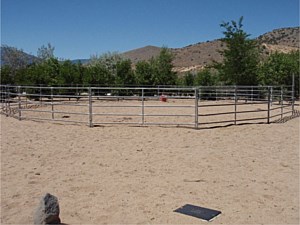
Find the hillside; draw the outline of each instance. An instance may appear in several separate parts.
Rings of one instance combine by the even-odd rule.
[[[173,62],[175,67],[175,70],[179,72],[184,72],[194,70],[198,70],[211,63],[214,61],[218,62],[222,61],[222,57],[220,53],[219,54],[219,50],[224,49],[224,44],[219,40],[213,40],[215,41],[210,41],[202,43],[199,43],[181,48],[173,49],[171,49],[175,57]]]
[[[171,52],[175,55],[173,62],[174,70],[178,72],[197,71],[215,61],[220,63],[222,60],[222,55],[218,52],[226,46],[219,40],[214,40],[200,43],[192,44],[188,46],[180,48],[170,48]],[[299,49],[299,27],[294,27],[290,28],[286,28],[276,29],[259,36],[256,40],[262,45],[262,54],[265,56],[273,52],[277,51],[286,53],[295,50]],[[26,64],[31,63],[36,60],[38,60],[37,57],[28,54],[15,48],[6,46],[1,46],[1,65],[9,64],[14,60],[19,59],[16,61],[20,64]],[[134,65],[139,61],[148,60],[159,55],[161,48],[154,46],[146,46],[141,48],[136,49],[122,53],[123,57],[131,60]],[[76,64],[79,60],[84,64],[88,64],[89,59],[75,59],[71,61]],[[14,57],[7,57],[12,56]]]
[[[273,45],[287,46],[288,47],[299,48],[299,27],[296,27],[292,28],[288,28],[276,29],[270,32],[264,34],[258,37],[257,40],[261,43],[263,43]]]
[[[1,66],[8,65],[14,65],[18,67],[21,67],[25,65],[30,64],[39,60],[38,58],[34,56],[24,52],[23,51],[16,48],[4,45],[0,47],[1,55]]]
[[[161,48],[153,46],[144,46],[146,47],[139,48],[134,50],[128,51],[122,54],[123,56],[124,57],[129,59],[134,63],[132,64],[136,64],[138,61],[149,60],[153,57],[155,57],[159,55]]]
[[[198,70],[202,68],[207,65],[211,64],[213,61],[220,62],[222,61],[222,55],[218,52],[224,48],[224,44],[219,40],[214,40],[201,43],[194,44],[181,48],[170,48],[171,52],[175,55],[173,62],[176,72],[182,72]],[[258,42],[263,46],[263,54],[266,55],[276,51],[283,52],[287,53],[288,52],[299,49],[299,27],[295,27],[293,28],[287,28],[277,29],[262,35],[257,38]],[[131,59],[134,64],[141,60],[148,60],[152,57],[159,55],[160,49],[159,47],[151,46],[147,46],[145,47],[133,50],[123,53],[123,57]]]
[[[219,61],[223,60],[218,50],[222,49],[223,45],[219,39],[214,41],[210,41],[203,43],[199,43],[181,48],[170,48],[171,52],[173,53],[175,57],[173,61],[174,66],[176,71],[181,72],[193,70],[197,70],[210,63],[213,61]],[[139,61],[145,60],[149,60],[153,57],[155,57],[159,55],[161,48],[154,46],[148,46],[129,51],[121,54],[125,57],[129,59],[135,64]]]

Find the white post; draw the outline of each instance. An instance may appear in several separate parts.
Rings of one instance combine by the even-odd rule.
[[[93,120],[92,115],[92,90],[90,86],[89,89],[89,127],[93,127],[93,125],[92,118]]]
[[[54,110],[53,97],[53,87],[51,87],[51,107],[52,115],[52,119],[54,119]]]
[[[280,99],[281,103],[281,120],[283,117],[283,88],[281,85],[281,95]]]
[[[296,75],[292,74],[292,115],[294,115],[294,106],[295,96],[294,98],[295,94],[295,76]]]
[[[142,125],[144,125],[144,88],[142,88]]]
[[[268,107],[267,112],[267,122],[269,125],[270,121],[270,114],[271,100],[271,89],[272,88],[268,87],[268,102],[267,109]]]
[[[9,99],[8,91],[8,87],[7,89],[8,85],[5,85],[5,104],[6,116],[8,117],[9,116],[8,111],[8,105],[9,107],[8,103]]]
[[[234,114],[234,123],[236,126],[237,122],[236,119],[237,121],[237,100],[238,102],[237,95],[237,86],[235,86],[235,89],[234,96],[235,103],[234,107],[235,105],[234,111],[235,109]]]
[[[198,98],[199,100],[198,94],[198,90],[196,87],[194,92],[195,96],[195,129],[198,129]]]
[[[21,120],[21,95],[20,86],[18,86],[18,119]]]

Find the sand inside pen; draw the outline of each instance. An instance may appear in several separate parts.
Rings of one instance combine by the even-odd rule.
[[[299,117],[283,123],[243,125],[220,128],[199,130],[184,128],[151,126],[141,127],[118,125],[90,128],[83,125],[64,125],[46,122],[22,121],[1,115],[1,224],[28,224],[33,222],[33,213],[42,195],[48,192],[58,197],[61,209],[61,219],[63,223],[72,224],[195,224],[207,223],[198,219],[173,212],[177,208],[186,204],[191,204],[223,211],[211,224],[247,224],[262,223],[299,224]]]

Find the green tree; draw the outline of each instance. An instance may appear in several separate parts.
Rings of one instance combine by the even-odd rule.
[[[112,76],[116,76],[117,70],[117,64],[124,59],[122,57],[119,53],[115,52],[108,52],[100,55],[97,54],[91,55],[90,59],[89,66],[101,65],[110,72]]]
[[[198,72],[195,78],[195,85],[200,86],[212,86],[217,84],[217,80],[216,77],[218,76],[213,75],[212,71],[210,69],[206,68]]]
[[[78,84],[79,78],[77,77],[79,77],[76,65],[74,64],[69,60],[65,60],[65,61],[61,63],[60,68],[59,75],[61,79],[62,83],[62,84],[67,85],[71,85]]]
[[[176,72],[173,71],[173,66],[172,62],[174,57],[172,53],[170,52],[168,48],[164,47],[163,47],[158,57],[157,58],[153,58],[150,60],[150,64],[153,69],[153,75],[152,77],[153,85],[175,85],[177,81],[177,76]]]
[[[76,69],[77,73],[76,82],[74,83],[79,84],[83,84],[84,76],[85,78],[86,72],[87,70],[85,66],[82,65],[81,61],[79,61],[76,65]]]
[[[1,84],[15,84],[15,77],[13,77],[13,75],[11,67],[7,65],[1,67]]]
[[[186,86],[194,86],[195,82],[195,76],[190,72],[189,72],[185,74],[183,78],[183,85]]]
[[[112,83],[112,76],[110,72],[104,65],[100,64],[98,64],[91,66],[87,67],[87,68],[83,77],[83,83],[86,85],[100,85],[104,86],[111,85]]]
[[[51,58],[38,64],[33,64],[29,66],[26,70],[26,73],[19,79],[19,83],[20,82],[33,85],[48,85],[50,86],[55,85],[59,85],[63,84],[63,79],[60,75],[61,66],[59,61],[57,59]]]
[[[135,70],[137,84],[140,85],[152,85],[153,83],[152,77],[153,75],[153,69],[150,64],[149,62],[145,61],[140,61],[138,62],[137,62]]]
[[[136,81],[134,73],[132,69],[131,61],[129,59],[127,60],[123,60],[117,63],[116,70],[117,68],[117,74],[115,82],[116,82],[115,84],[119,86],[135,85],[136,83]]]
[[[53,46],[49,43],[48,42],[47,46],[43,45],[39,48],[38,47],[37,54],[38,58],[39,58],[45,61],[46,60],[53,58],[55,58],[54,55],[54,53],[55,47]]]
[[[270,55],[267,60],[263,62],[260,68],[259,78],[262,85],[292,85],[292,76],[295,75],[295,88],[296,96],[299,96],[299,82],[300,66],[299,51],[294,51],[290,53],[282,53],[276,52]]]
[[[221,78],[226,84],[245,85],[257,85],[258,83],[257,77],[258,73],[259,56],[258,47],[256,41],[249,39],[249,35],[242,29],[243,25],[242,22],[244,17],[241,17],[238,22],[233,21],[229,22],[223,22],[220,26],[226,30],[222,33],[226,36],[222,40],[226,45],[226,47],[221,53],[224,57],[223,63],[215,65],[218,70],[219,70]]]

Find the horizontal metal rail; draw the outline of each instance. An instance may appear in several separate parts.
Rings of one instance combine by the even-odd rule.
[[[117,122],[94,122],[93,125],[101,125],[105,124],[110,125],[108,124],[112,125],[119,124],[134,125],[142,125],[142,123],[140,122],[121,122],[115,121]]]
[[[148,108],[193,108],[196,106],[188,105],[146,105],[143,107]]]
[[[50,103],[52,102],[46,103],[48,102],[43,102],[42,105],[49,106],[82,106],[80,107],[84,106],[88,106],[88,104],[82,104],[74,103],[76,104],[66,103],[55,103],[57,102]]]
[[[281,113],[274,115],[270,116],[270,118],[273,118],[279,116],[288,114],[294,112],[291,110],[283,113]]]
[[[121,113],[92,113],[92,115],[107,116],[140,116],[143,114],[135,114]]]
[[[145,122],[145,125],[171,125],[180,126],[184,125],[188,126],[190,125],[194,125],[194,123],[175,123],[161,122],[157,123],[151,122],[152,123],[148,122]]]
[[[255,120],[264,120],[267,118],[265,117],[258,117],[256,118],[249,118],[245,119],[229,120],[217,121],[209,122],[199,123],[199,125],[204,125],[213,124],[228,123],[234,123],[235,121],[237,122],[241,122]]]
[[[274,110],[288,108],[292,106],[290,105],[286,105],[281,107],[280,106],[278,107],[272,108],[269,110],[273,111]]]
[[[89,115],[89,113],[78,112],[74,112],[60,111],[55,111],[43,110],[27,109],[20,109],[20,111],[24,111],[27,112],[25,111],[35,112],[50,113],[66,114],[82,115]]]
[[[93,113],[93,115],[106,116],[140,116],[144,115],[146,117],[194,117],[194,114],[128,114],[122,113],[124,114],[120,113]]]
[[[164,116],[171,117],[193,117],[196,115],[192,114],[144,114],[145,117],[166,117]]]
[[[48,121],[54,121],[61,122],[72,123],[76,123],[87,124],[87,122],[83,121],[66,120],[56,119],[51,119],[36,117],[23,117],[22,115],[21,119],[24,120],[33,120]]]
[[[215,104],[209,104],[201,105],[197,106],[200,108],[203,107],[215,107],[224,106],[228,106],[243,105],[248,105],[261,104],[265,104],[269,102],[267,101],[263,101],[265,102],[254,102],[248,103],[250,102],[244,103],[231,103]]]
[[[103,105],[93,104],[93,107],[108,108],[139,108],[143,106],[139,105]]]
[[[199,114],[199,116],[215,116],[222,115],[233,114],[237,113],[235,114],[250,113],[257,113],[262,112],[266,112],[269,110],[246,110],[244,111],[238,111],[234,112],[236,111],[224,112],[217,113],[203,114]]]

